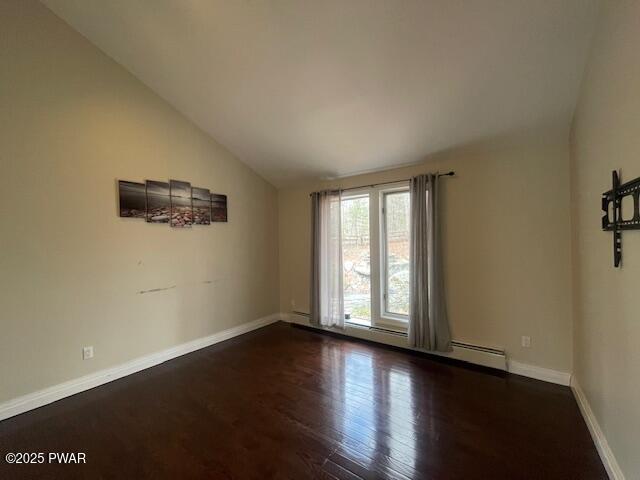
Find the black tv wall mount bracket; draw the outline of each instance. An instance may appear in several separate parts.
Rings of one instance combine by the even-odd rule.
[[[602,194],[602,209],[604,212],[602,219],[602,229],[606,231],[613,231],[613,237],[614,266],[619,268],[622,258],[622,237],[621,232],[624,230],[640,230],[640,177],[620,185],[620,179],[617,171],[612,171],[612,189]],[[624,198],[629,196],[633,197],[633,211],[632,215],[627,214],[623,216],[622,206]]]

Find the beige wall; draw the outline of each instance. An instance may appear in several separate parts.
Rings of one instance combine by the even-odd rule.
[[[510,359],[547,368],[570,372],[572,367],[571,294],[570,275],[569,156],[566,135],[533,132],[469,146],[435,156],[423,165],[352,177],[330,182],[314,182],[279,190],[280,246],[280,311],[309,311],[309,192],[331,186],[347,187],[400,179],[422,172],[456,170],[456,177],[443,180],[445,265],[449,312],[454,339],[487,345],[505,347]],[[532,336],[531,348],[521,348],[521,335]]]
[[[31,0],[0,3],[0,257],[0,402],[24,394],[276,312],[278,307],[277,191],[39,3]],[[229,195],[229,223],[183,230],[118,218],[115,180],[180,179]],[[80,351],[85,344],[95,346],[95,359],[83,362]],[[176,285],[171,290],[140,295],[139,291]]]
[[[640,231],[623,232],[623,265],[619,270],[612,267],[612,234],[600,229],[600,194],[611,187],[611,170],[620,169],[623,182],[640,176],[640,58],[638,54],[640,42],[640,1],[606,1],[600,28],[596,35],[575,118],[571,144],[572,156],[572,194],[575,312],[574,372],[609,443],[627,479],[640,478],[640,312],[638,305],[640,270]]]

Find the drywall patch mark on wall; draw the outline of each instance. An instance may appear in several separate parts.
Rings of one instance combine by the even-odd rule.
[[[176,284],[172,286],[163,288],[159,288],[146,290],[142,290],[136,293],[140,294],[153,293],[157,292],[164,291],[176,288]]]

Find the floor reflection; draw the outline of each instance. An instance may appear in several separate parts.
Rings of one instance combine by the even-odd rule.
[[[382,368],[376,358],[367,352],[355,350],[343,352],[343,382],[338,388],[342,402],[342,432],[345,437],[343,443],[350,448],[357,448],[359,454],[370,462],[388,461],[389,457],[401,462],[411,470],[416,467],[416,421],[417,415],[414,396],[415,392],[413,380],[407,370]]]
[[[388,372],[389,387],[388,392],[389,403],[390,435],[389,443],[390,455],[394,458],[402,458],[406,464],[412,468],[416,468],[416,428],[415,423],[417,415],[415,411],[413,381],[410,375],[406,371],[392,370]]]
[[[361,453],[371,457],[377,448],[376,439],[372,428],[375,424],[375,389],[373,360],[371,356],[355,352],[346,352],[344,358],[344,401],[343,432],[351,439],[360,444],[362,449]]]

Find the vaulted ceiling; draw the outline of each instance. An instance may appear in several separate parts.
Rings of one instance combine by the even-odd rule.
[[[548,124],[562,128],[570,125],[598,7],[597,0],[44,0],[53,11],[268,180],[280,186],[301,178],[338,176],[416,162],[431,153],[484,138]]]

